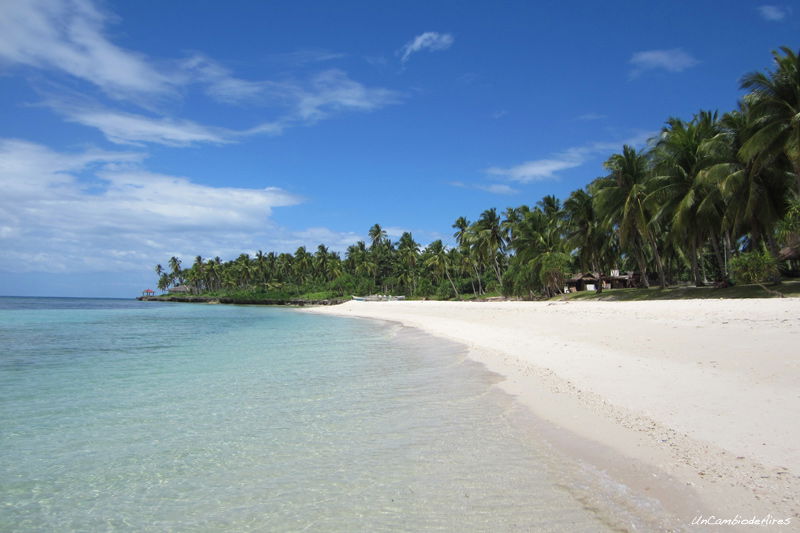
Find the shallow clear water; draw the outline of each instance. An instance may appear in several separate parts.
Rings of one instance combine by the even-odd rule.
[[[286,309],[101,300],[0,298],[0,531],[140,530],[179,531],[379,531],[400,530],[493,531],[598,531],[614,524],[614,514],[586,502],[590,481],[577,475],[519,421],[525,416],[511,398],[493,386],[497,377],[466,359],[460,347],[434,340],[415,332],[374,322],[311,315]]]

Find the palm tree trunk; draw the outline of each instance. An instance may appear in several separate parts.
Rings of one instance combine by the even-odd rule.
[[[651,231],[647,230],[649,235],[651,244],[653,248],[653,252],[659,277],[659,282],[662,289],[666,287],[666,282],[664,270],[657,244],[657,243]]]
[[[502,285],[501,275],[500,270],[499,264],[497,259],[497,255],[495,252],[494,257],[494,268],[497,279],[499,284]]]
[[[800,158],[792,160],[792,164],[795,175],[795,179],[796,193],[800,196]]]
[[[697,243],[695,237],[690,237],[690,257],[692,272],[694,280],[695,286],[699,287],[703,286],[700,276],[700,272],[698,267],[697,248]]]
[[[459,294],[457,289],[449,273],[449,269],[445,266],[445,272],[448,279],[454,291],[455,295],[457,299],[459,298]]]
[[[479,271],[478,270],[477,265],[473,263],[473,268],[475,272],[477,281],[478,281],[478,294],[480,295],[484,294],[483,288],[482,287],[482,283]]]
[[[726,267],[723,255],[722,255],[719,244],[719,239],[713,231],[711,237],[711,242],[715,257],[717,261],[720,272],[720,279],[726,279],[727,277]]]
[[[636,254],[637,262],[639,263],[640,273],[640,285],[644,288],[649,288],[649,283],[647,275],[647,266],[643,251],[641,248],[637,248]]]

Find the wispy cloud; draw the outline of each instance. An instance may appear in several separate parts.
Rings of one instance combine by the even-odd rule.
[[[268,54],[265,58],[273,62],[293,66],[299,66],[316,63],[332,61],[346,57],[346,54],[334,52],[324,49],[313,48],[309,49],[303,49],[290,52]]]
[[[404,45],[399,52],[401,55],[401,61],[404,65],[413,54],[423,50],[436,51],[444,50],[450,48],[454,42],[454,38],[450,33],[426,32],[415,37]]]
[[[305,121],[315,121],[326,117],[335,112],[348,110],[357,111],[371,111],[392,104],[398,103],[402,98],[401,93],[389,89],[368,87],[348,77],[346,73],[337,69],[330,69],[315,76],[308,87],[303,87],[292,85],[286,87],[287,97],[295,102],[295,112],[297,117]]]
[[[265,88],[263,83],[255,82],[237,78],[231,75],[230,71],[211,59],[201,54],[196,54],[180,63],[180,68],[187,73],[189,79],[205,84],[207,94],[217,100],[228,103],[238,103],[255,100],[261,96]]]
[[[768,21],[782,21],[790,14],[791,10],[783,6],[769,5],[764,5],[757,8],[759,13],[762,18]]]
[[[155,68],[141,55],[114,45],[104,34],[108,17],[87,0],[7,0],[0,6],[0,60],[8,63],[55,70],[92,83],[113,97],[126,97],[146,95],[162,95],[173,90],[177,80]]]
[[[700,62],[688,53],[679,48],[671,49],[652,50],[637,52],[632,56],[629,63],[634,67],[630,73],[631,77],[636,77],[646,71],[653,70],[662,70],[674,73],[681,72],[698,64]]]
[[[289,128],[313,123],[330,117],[342,112],[362,111],[367,112],[402,101],[402,93],[379,87],[369,87],[349,78],[343,71],[331,69],[316,75],[306,83],[298,82],[271,83],[262,87],[279,111],[277,119],[239,130],[205,125],[193,121],[163,116],[156,116],[113,110],[90,99],[75,96],[65,97],[47,94],[43,104],[53,109],[72,122],[99,129],[110,141],[119,144],[134,144],[151,143],[177,147],[194,145],[202,143],[221,144],[236,142],[247,136],[262,134],[279,135]],[[255,93],[232,88],[226,85],[229,97],[235,93],[246,98],[254,97]]]
[[[486,185],[480,184],[469,184],[459,181],[454,181],[449,184],[456,187],[480,190],[494,194],[503,195],[513,195],[519,193],[520,191],[506,184],[490,184]]]
[[[589,158],[597,155],[621,150],[624,144],[635,146],[642,145],[656,134],[652,132],[645,132],[618,142],[595,142],[576,147],[572,147],[548,157],[529,161],[510,167],[491,167],[486,169],[486,173],[492,176],[503,177],[515,182],[524,183],[557,179],[559,172],[584,165]]]
[[[191,121],[149,117],[143,115],[114,111],[100,107],[95,108],[63,106],[55,106],[69,121],[99,129],[109,141],[119,144],[141,145],[143,143],[152,143],[173,146],[187,146],[199,143],[221,144],[232,142],[233,133],[219,128],[210,128]]]
[[[37,68],[48,75],[43,78],[56,96],[47,97],[45,104],[65,116],[70,121],[99,129],[111,142],[128,144],[154,143],[172,146],[187,146],[199,143],[228,143],[259,133],[280,134],[288,127],[311,124],[342,112],[375,110],[402,100],[402,93],[381,87],[370,87],[352,79],[342,70],[331,68],[298,79],[266,80],[248,80],[236,76],[225,66],[199,52],[181,60],[164,60],[157,64],[141,54],[116,46],[106,35],[106,29],[113,16],[95,7],[91,0],[9,0],[0,4],[0,65]],[[249,128],[238,130],[206,125],[173,116],[171,112],[179,106],[165,106],[162,98],[179,99],[191,86],[198,86],[210,99],[227,104],[246,105],[257,112],[268,112],[270,117]],[[77,78],[98,88],[106,95],[147,110],[145,114],[113,109],[117,103],[100,105],[101,98],[86,86],[78,97],[64,97],[63,93],[74,92],[59,77],[59,73]],[[296,63],[318,63],[338,58],[342,55],[317,49],[287,54],[284,59]],[[79,100],[81,104],[65,103],[67,99]]]
[[[89,150],[77,153],[56,152],[41,145],[15,139],[0,139],[0,186],[4,192],[0,199],[0,244],[4,250],[4,269],[14,271],[77,272],[148,269],[172,255],[191,256],[203,250],[228,251],[232,255],[266,237],[264,232],[273,208],[301,203],[300,198],[280,188],[249,189],[200,185],[188,178],[148,172],[141,164],[144,155],[138,153]]]

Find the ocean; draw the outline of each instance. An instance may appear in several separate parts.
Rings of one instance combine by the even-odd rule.
[[[365,320],[313,315],[286,308],[162,303],[121,300],[43,298],[0,298],[0,531],[598,531],[628,527],[639,519],[601,494],[622,490],[562,457],[537,436],[529,414],[496,385],[499,377],[467,359],[464,348],[399,326]]]

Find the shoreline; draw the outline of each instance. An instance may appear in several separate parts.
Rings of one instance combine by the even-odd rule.
[[[638,493],[654,498],[688,526],[696,515],[791,518],[800,522],[800,430],[792,425],[800,416],[800,398],[796,386],[800,373],[800,355],[795,353],[800,339],[800,299],[767,299],[639,302],[349,302],[337,306],[305,309],[305,312],[391,321],[467,346],[470,357],[505,379],[497,385],[512,395],[542,421],[540,431],[555,448],[606,473]]]

